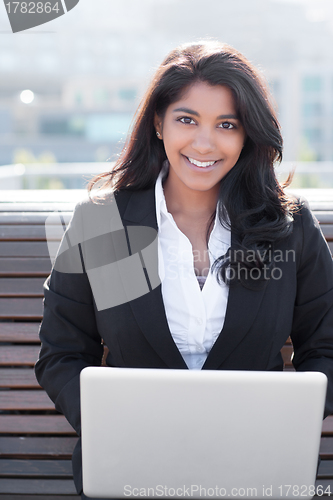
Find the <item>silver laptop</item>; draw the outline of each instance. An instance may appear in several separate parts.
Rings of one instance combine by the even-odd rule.
[[[81,372],[82,451],[83,469],[83,489],[86,496],[106,498],[185,498],[202,499],[240,498],[273,499],[302,497],[313,498],[327,383],[326,375],[318,372],[207,371],[90,367]]]

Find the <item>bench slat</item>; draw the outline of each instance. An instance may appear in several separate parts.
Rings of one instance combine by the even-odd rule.
[[[72,216],[72,211],[66,211],[66,212],[55,209],[54,211],[50,212],[32,212],[34,213],[26,212],[0,212],[0,225],[45,225],[46,219],[51,226],[51,224],[58,225],[59,223],[59,215],[67,226]]]
[[[55,205],[53,210],[41,212],[34,211],[30,212],[24,211],[19,211],[15,212],[11,211],[2,211],[0,203],[0,225],[45,225],[45,221],[48,219],[48,223],[56,225],[58,224],[58,214],[60,214],[65,224],[67,225],[72,217],[73,211],[59,209]],[[328,210],[313,210],[313,213],[321,224],[332,224],[332,211],[333,207],[328,207]]]
[[[31,389],[35,388],[36,389],[40,387],[36,379],[35,374],[33,369],[13,369],[9,368],[5,369],[0,367],[0,388],[13,388],[17,389],[20,388]],[[0,417],[1,420],[1,414]]]
[[[76,203],[70,202],[51,202],[45,201],[37,202],[25,202],[15,201],[13,202],[0,202],[0,212],[5,213],[9,212],[18,213],[22,213],[49,212],[53,212],[57,210],[65,212],[73,212],[75,207]]]
[[[0,239],[4,241],[46,241],[45,225],[0,225]],[[48,233],[48,238],[54,240],[60,240],[64,232],[63,226],[57,225],[50,225]]]
[[[70,458],[73,449],[78,438],[66,437],[53,438],[47,437],[0,437],[0,456],[7,459],[9,456],[28,455],[37,458],[47,457],[49,455],[62,456],[65,458]],[[333,460],[333,438],[321,438],[320,449],[320,455],[323,460]],[[52,445],[54,447],[52,453]]]
[[[49,257],[45,258],[8,258],[0,257],[0,276],[7,277],[26,277],[30,276],[34,277],[46,277],[50,274],[51,268],[51,261]]]
[[[38,334],[39,328],[40,323],[28,322],[0,322],[0,341],[3,342],[31,343],[40,343]]]
[[[332,210],[328,211],[318,210],[317,211],[313,211],[314,214],[317,219],[321,225],[324,224],[332,224],[333,222],[333,217]]]
[[[318,472],[317,474],[317,478],[333,478],[333,460],[322,460],[319,466]]]
[[[32,319],[37,321],[41,321],[43,312],[43,302],[42,298],[2,298],[0,301],[0,319],[12,319],[12,318],[24,320],[28,319]]]
[[[0,500],[81,500],[81,496],[77,495],[42,495],[38,494],[38,496],[28,494],[23,496],[21,495],[1,494],[0,492]]]
[[[46,392],[42,390],[17,390],[13,391],[0,391],[0,409],[3,410],[39,410],[55,410],[54,403],[50,399]]]
[[[33,366],[38,358],[40,348],[38,345],[30,346],[8,346],[4,345],[6,346],[1,346],[0,353],[0,366]]]
[[[320,455],[322,459],[332,460],[333,458],[333,438],[329,437],[323,437],[321,438],[320,447]],[[333,489],[332,492],[333,494]]]
[[[5,494],[22,494],[24,495],[28,493],[38,495],[41,491],[45,494],[75,494],[76,492],[73,480],[67,479],[30,479],[1,479],[0,484],[0,493]]]
[[[327,416],[323,422],[322,432],[327,435],[333,435],[333,415],[329,415],[331,416]]]
[[[65,459],[71,459],[72,453],[78,439],[77,437],[0,437],[0,458],[13,458],[22,459],[23,457],[39,459],[46,459],[54,457]]]
[[[322,231],[324,235],[327,240],[332,241],[333,239],[333,224],[323,224],[321,227]]]
[[[0,433],[20,433],[47,434],[51,433],[70,434],[75,434],[75,432],[67,421],[63,415],[0,415]],[[323,423],[322,432],[324,437],[325,436],[333,435],[333,416],[328,416]],[[333,461],[332,463],[332,476],[333,474]]]
[[[35,257],[42,258],[40,257],[49,258],[49,253],[47,243],[46,241],[31,242],[29,241],[19,242],[5,241],[1,241],[0,250],[0,257],[11,257],[9,258],[17,257],[21,257],[25,258],[30,257]]]
[[[310,207],[310,208],[314,213],[319,212],[332,212],[333,208],[333,205],[331,201],[321,201],[317,200],[315,201],[313,200],[309,203]]]
[[[0,415],[0,433],[13,434],[25,434],[23,433],[32,434],[62,434],[76,436],[75,432],[63,415]]]
[[[43,284],[45,280],[44,276],[39,278],[2,278],[0,281],[0,297],[18,297],[22,296],[31,297],[43,297]]]
[[[0,225],[0,236],[1,240],[6,241],[24,241],[28,240],[41,241],[45,241],[46,237],[45,232],[45,227],[41,225],[24,225],[20,226]],[[59,244],[64,231],[62,226],[55,225],[50,227],[50,230],[47,237],[53,241],[59,241]],[[333,240],[333,224],[327,223],[321,226],[324,236],[329,240]]]
[[[72,468],[71,461],[67,460],[20,460],[0,459],[0,478],[3,477],[9,478],[13,477],[20,478],[24,478],[25,476],[39,478],[37,477],[53,478],[51,477],[64,478],[72,478]]]

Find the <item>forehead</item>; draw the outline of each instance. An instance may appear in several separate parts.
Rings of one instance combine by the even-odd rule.
[[[201,112],[212,112],[217,115],[224,113],[235,113],[236,109],[233,93],[229,87],[220,85],[213,86],[205,82],[196,82],[190,86],[180,98],[169,106],[168,111],[172,111],[183,105],[201,114]]]

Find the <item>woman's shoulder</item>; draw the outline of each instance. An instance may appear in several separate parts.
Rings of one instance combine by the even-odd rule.
[[[78,233],[82,239],[83,235],[89,238],[112,231],[123,229],[123,219],[130,218],[130,219],[143,218],[146,213],[153,211],[155,199],[154,194],[154,190],[138,190],[122,189],[115,191],[107,191],[95,193],[91,196],[87,195],[76,204],[72,218],[70,222],[70,227],[73,233]]]
[[[304,259],[311,255],[311,259],[317,258],[320,252],[324,252],[327,256],[329,261],[332,262],[331,254],[328,248],[328,245],[322,231],[318,220],[313,212],[307,199],[302,196],[294,196],[294,209],[292,212],[293,226],[291,236],[293,243]]]
[[[79,201],[75,205],[72,219],[82,219],[88,223],[93,219],[98,219],[105,216],[109,217],[110,213],[114,212],[114,216],[117,212],[123,213],[133,193],[133,191],[126,189],[120,190],[104,190],[97,193],[88,193]]]
[[[75,210],[87,209],[85,207],[91,207],[108,206],[113,203],[117,200],[129,199],[133,191],[126,189],[117,190],[111,189],[102,189],[104,190],[92,191],[88,192],[83,195],[81,199],[77,202],[75,206]]]
[[[293,194],[289,196],[292,203],[292,209],[290,210],[290,214],[295,224],[303,228],[315,227],[320,230],[319,222],[312,211],[308,200],[303,196]]]
[[[115,204],[118,206],[121,212],[123,207],[125,209],[129,201],[133,197],[139,197],[152,190],[136,190],[124,188],[117,190],[109,189],[101,190],[97,192],[87,193],[75,206],[74,212],[76,211],[91,210],[95,210],[97,213],[103,207],[107,208]]]
[[[70,222],[69,229],[72,235],[77,233],[78,240],[82,240],[84,232],[86,238],[90,238],[110,231],[111,227],[115,230],[123,228],[121,220],[121,213],[125,208],[127,202],[130,197],[130,193],[127,189],[126,192],[109,191],[92,195],[88,194],[81,199],[75,206],[73,214]]]

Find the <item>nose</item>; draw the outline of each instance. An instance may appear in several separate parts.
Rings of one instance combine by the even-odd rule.
[[[216,146],[214,140],[213,135],[209,129],[205,128],[199,128],[193,140],[192,144],[192,148],[200,154],[205,155],[210,153],[214,151]]]

